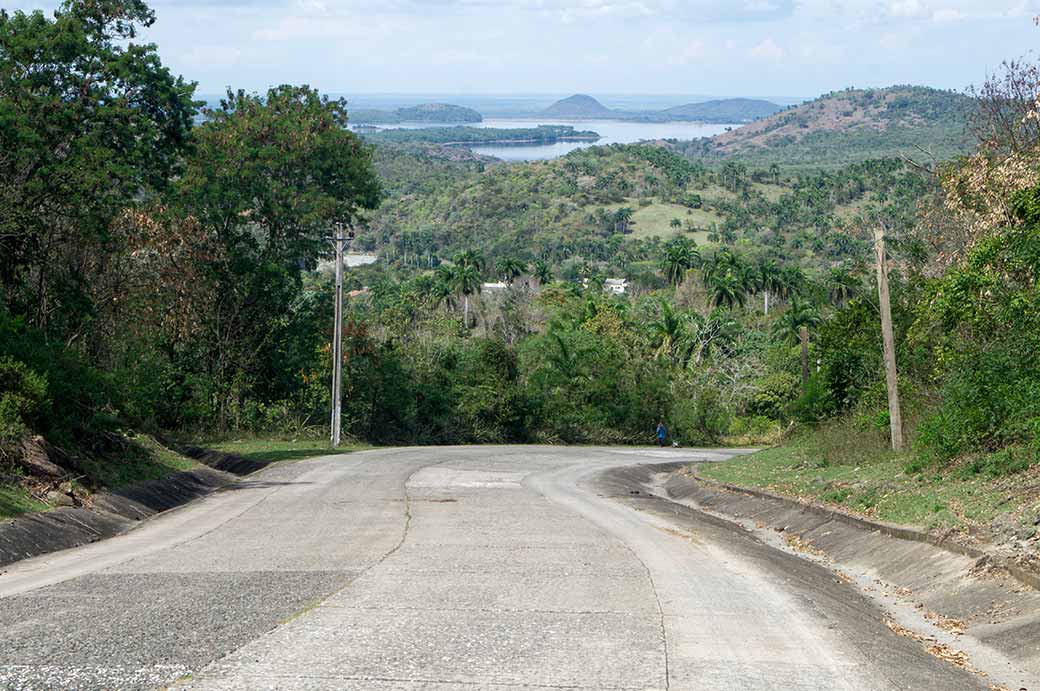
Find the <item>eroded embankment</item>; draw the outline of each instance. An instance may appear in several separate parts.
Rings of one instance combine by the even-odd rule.
[[[858,585],[864,593],[880,601],[891,615],[890,629],[917,638],[937,655],[955,655],[961,648],[966,654],[952,661],[982,669],[998,667],[1026,688],[1034,688],[1040,676],[1040,593],[1030,584],[1031,574],[1009,572],[1008,565],[983,551],[954,544],[935,544],[926,532],[898,526],[888,526],[761,492],[744,491],[700,480],[691,469],[673,466],[655,466],[656,476],[648,478],[646,472],[633,472],[632,479],[661,497],[734,522],[766,542],[831,567],[839,578]]]
[[[165,477],[94,495],[86,507],[61,507],[48,511],[21,516],[0,524],[0,567],[25,559],[79,546],[120,534],[132,528],[140,521],[167,510],[180,506],[228,485],[266,465],[234,454],[221,453],[190,446],[177,446],[178,452],[206,466],[188,471],[174,473]]]

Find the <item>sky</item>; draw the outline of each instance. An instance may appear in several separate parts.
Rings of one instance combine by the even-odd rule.
[[[450,94],[571,93],[701,94],[724,97],[745,96],[810,97],[846,87],[874,87],[911,83],[960,90],[984,80],[1005,59],[1020,57],[1040,45],[1040,30],[1032,19],[1040,13],[1040,0],[151,0],[159,21],[142,36],[158,45],[165,65],[199,84],[199,94],[221,93],[228,86],[256,91],[281,83],[305,83],[331,93],[446,93]],[[55,2],[4,0],[6,9],[53,9]]]

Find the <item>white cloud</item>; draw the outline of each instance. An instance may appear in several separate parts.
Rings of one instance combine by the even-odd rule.
[[[750,56],[754,61],[768,63],[773,63],[781,61],[786,57],[786,51],[771,38],[767,38],[756,45],[750,50]]]

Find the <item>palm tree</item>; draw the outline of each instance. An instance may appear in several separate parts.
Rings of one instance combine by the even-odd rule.
[[[485,264],[484,256],[480,250],[469,249],[464,251],[456,253],[453,257],[453,263],[459,266],[471,266],[475,268],[478,273],[483,271]]]
[[[770,294],[778,292],[781,288],[780,270],[775,261],[769,260],[760,264],[757,268],[757,276],[759,287],[764,296],[764,314],[768,316],[769,308]]]
[[[533,276],[536,278],[540,285],[544,285],[551,282],[553,279],[552,271],[548,263],[542,260],[538,260],[534,262],[532,269]]]
[[[498,273],[506,283],[511,283],[517,278],[523,274],[526,268],[523,264],[514,258],[506,258],[498,259],[496,267]]]
[[[457,264],[452,271],[452,280],[451,284],[454,292],[463,296],[464,304],[464,324],[469,328],[469,322],[468,318],[469,310],[469,296],[481,292],[482,282],[478,269],[473,264]]]
[[[634,212],[630,207],[622,207],[615,211],[613,217],[615,227],[615,231],[623,234],[627,232],[629,224],[630,223]]]
[[[688,270],[696,266],[700,259],[700,254],[693,242],[686,238],[678,238],[666,246],[663,261],[663,265],[667,278],[672,285],[678,287],[682,282]]]
[[[433,302],[433,306],[436,307],[444,303],[450,303],[452,297],[454,293],[454,267],[444,264],[437,266],[433,274],[432,280],[429,285],[429,289],[428,293]]]
[[[808,354],[808,337],[809,331],[819,325],[822,320],[816,308],[811,304],[796,297],[792,301],[789,308],[774,326],[774,333],[783,340],[789,343],[794,342],[801,342],[801,358],[803,378],[803,385],[809,381]]]
[[[746,300],[746,285],[740,272],[730,269],[722,272],[715,273],[711,276],[708,287],[713,304],[717,307],[723,307],[732,308],[737,305],[744,307]]]
[[[781,269],[779,279],[779,288],[777,291],[778,296],[785,300],[788,300],[802,292],[806,284],[807,280],[805,274],[799,267],[788,266]]]
[[[861,290],[862,285],[858,277],[852,272],[847,263],[840,266],[831,268],[826,281],[827,291],[831,300],[835,305],[840,307],[844,305]]]
[[[820,324],[822,320],[816,308],[810,303],[795,297],[789,307],[774,325],[774,334],[785,342],[793,344],[799,342],[802,327],[813,329]]]
[[[701,317],[695,313],[687,312],[677,312],[669,301],[662,299],[660,303],[660,311],[657,319],[648,324],[652,344],[655,348],[655,358],[667,356],[685,367],[695,348],[695,336],[699,333]]]

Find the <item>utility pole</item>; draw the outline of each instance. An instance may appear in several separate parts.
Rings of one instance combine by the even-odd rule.
[[[808,327],[803,324],[800,328],[799,332],[801,349],[801,365],[802,371],[803,387],[807,387],[810,379],[810,374],[808,360]]]
[[[341,439],[342,366],[343,356],[342,341],[344,252],[346,244],[355,237],[352,229],[344,236],[342,224],[337,224],[335,229],[336,235],[332,238],[335,248],[335,307],[334,328],[332,349],[333,371],[332,384],[331,445],[334,449],[339,446]]]
[[[903,447],[903,435],[899,397],[895,348],[892,322],[885,243],[885,229],[883,223],[874,229],[875,248],[879,297],[886,379],[891,431],[891,445],[893,450],[900,451]]]

